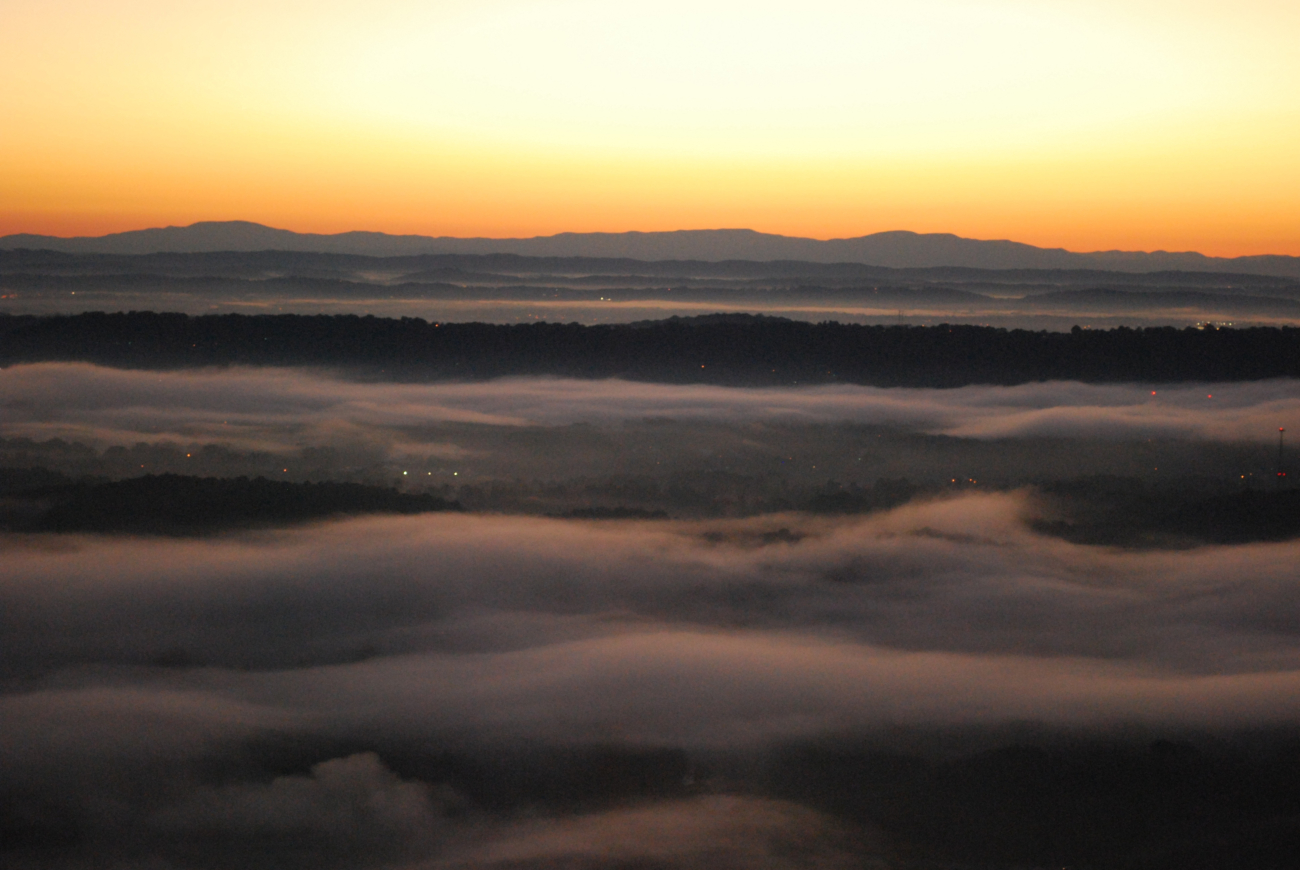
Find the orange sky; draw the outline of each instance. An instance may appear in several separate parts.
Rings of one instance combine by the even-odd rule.
[[[7,0],[0,10],[0,233],[93,234],[200,220],[246,219],[302,231],[376,230],[442,235],[526,236],[566,231],[739,227],[829,239],[898,228],[1073,248],[1193,250],[1220,255],[1300,252],[1300,5],[1291,1],[942,0],[782,3],[660,0],[656,3],[271,0],[179,3],[158,0]]]

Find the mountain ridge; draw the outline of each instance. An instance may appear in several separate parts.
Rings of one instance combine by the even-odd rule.
[[[817,263],[856,263],[893,268],[964,267],[986,269],[1098,269],[1124,272],[1195,271],[1300,277],[1300,256],[1262,255],[1228,258],[1207,256],[1196,252],[1120,251],[1072,252],[1062,248],[1042,248],[1016,241],[969,239],[948,233],[923,234],[899,230],[841,239],[822,240],[763,233],[748,229],[681,230],[661,232],[589,233],[570,232],[527,238],[502,238],[397,235],[370,231],[352,231],[335,234],[299,233],[246,221],[205,221],[182,227],[172,226],[129,231],[94,237],[61,237],[31,234],[0,236],[0,250],[24,248],[79,253],[134,254],[275,250],[389,256],[424,254],[517,254],[522,256],[628,258],[643,260],[763,261],[796,260]]]

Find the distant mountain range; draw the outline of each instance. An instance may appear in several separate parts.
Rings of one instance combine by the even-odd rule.
[[[987,269],[1088,269],[1127,272],[1190,271],[1300,277],[1300,257],[1269,255],[1230,258],[1210,257],[1194,252],[1145,252],[1111,251],[1080,253],[1057,248],[1047,249],[1016,242],[972,240],[949,234],[921,234],[899,230],[846,239],[820,240],[761,233],[743,229],[689,230],[668,232],[566,233],[542,237],[507,239],[436,237],[356,231],[330,235],[297,233],[244,221],[198,222],[186,227],[155,228],[91,237],[66,238],[28,234],[0,236],[0,249],[30,248],[77,253],[128,254],[272,250],[388,256],[431,254],[513,254],[537,257],[590,257],[647,260],[697,260],[802,261],[818,263],[856,263],[895,268],[961,267]]]

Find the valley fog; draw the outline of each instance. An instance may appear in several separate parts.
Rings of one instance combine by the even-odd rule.
[[[608,866],[921,867],[941,858],[993,869],[1079,853],[1116,863],[1147,848],[1171,857],[1196,835],[1170,832],[1191,800],[1223,814],[1204,834],[1232,856],[1247,842],[1288,842],[1258,819],[1286,805],[1300,718],[1300,623],[1294,593],[1295,536],[1229,545],[1166,534],[1104,547],[1060,524],[1124,503],[1123,526],[1196,499],[1276,491],[1276,430],[1300,410],[1294,382],[1096,386],[1065,382],[936,390],[842,386],[755,389],[526,378],[470,383],[365,383],[323,371],[256,369],[138,372],[50,362],[0,370],[0,458],[11,503],[35,484],[173,474],[363,481],[457,499],[464,512],[355,517],[180,537],[0,532],[0,741],[7,862],[16,867],[491,867]],[[1216,781],[1254,790],[1259,809],[1228,814]],[[1128,829],[1135,808],[1159,799],[1171,821]],[[1074,813],[1068,837],[1053,814]]]
[[[265,475],[287,480],[355,480],[462,495],[476,506],[543,513],[564,503],[572,507],[640,502],[663,509],[750,512],[798,505],[815,491],[904,479],[925,487],[953,484],[1008,487],[1092,475],[1220,488],[1264,484],[1276,475],[1276,428],[1300,421],[1300,393],[1292,380],[1192,385],[1089,385],[1066,382],[937,390],[836,386],[757,389],[515,377],[479,383],[363,383],[312,371],[267,368],[136,373],[81,364],[45,363],[0,369],[0,400],[7,411],[0,439],[0,465],[44,468],[65,473],[128,477],[142,474]],[[731,508],[708,507],[715,495],[741,503]]]

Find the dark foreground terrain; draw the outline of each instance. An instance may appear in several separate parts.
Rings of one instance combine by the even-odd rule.
[[[56,473],[25,469],[0,469],[0,527],[15,531],[129,533],[177,535],[198,534],[226,529],[282,525],[335,516],[365,514],[411,514],[460,508],[458,504],[424,493],[404,493],[388,488],[341,482],[300,483],[243,477],[232,479],[204,478],[171,474],[151,475],[116,481],[72,481]]]
[[[1273,733],[1209,738],[1104,739],[1030,738],[955,752],[903,751],[866,742],[793,743],[758,755],[693,753],[678,749],[597,745],[476,752],[449,748],[432,751],[362,740],[331,744],[254,743],[237,759],[212,757],[194,771],[210,789],[231,781],[316,783],[330,767],[373,765],[406,783],[436,782],[452,799],[442,804],[439,829],[487,825],[487,819],[554,818],[615,822],[620,811],[681,806],[689,813],[702,811],[711,792],[720,789],[744,799],[777,800],[817,810],[832,822],[819,831],[767,833],[771,867],[881,867],[896,870],[1048,870],[1289,870],[1300,853],[1300,738]],[[143,818],[121,817],[108,825],[101,815],[12,787],[0,789],[0,858],[10,867],[82,867],[109,856],[119,866],[162,859],[178,867],[347,867],[348,859],[398,861],[412,851],[401,830],[346,830],[256,831],[229,837],[227,818],[213,818],[208,836],[170,836]],[[709,848],[659,862],[593,858],[575,843],[569,857],[437,864],[499,870],[709,866]],[[736,851],[735,843],[718,846],[714,857]],[[943,736],[912,735],[925,742],[944,743]]]
[[[368,514],[411,514],[465,509],[452,488],[406,492],[390,487],[331,481],[309,482],[272,481],[264,477],[213,478],[164,473],[114,480],[87,477],[79,480],[41,468],[0,468],[0,529],[30,532],[77,532],[190,535],[233,529],[278,526],[324,518]],[[1300,536],[1300,489],[1244,489],[1234,492],[1189,482],[1150,486],[1133,478],[1092,477],[1046,481],[1035,486],[1037,512],[1025,518],[1035,531],[1085,545],[1161,548],[1290,540]],[[588,520],[649,520],[670,518],[662,492],[652,484],[636,487],[608,482],[604,487],[554,485],[549,515]],[[824,515],[864,514],[895,508],[915,499],[945,498],[955,490],[915,484],[905,479],[880,479],[873,486],[842,485],[807,491],[774,507]],[[724,480],[721,493],[710,490],[707,479],[697,491],[678,495],[685,516],[736,515]],[[520,493],[498,484],[485,492],[468,485],[460,490],[464,499],[484,510],[537,510]]]
[[[1300,328],[1202,329],[1157,328],[1039,332],[972,326],[870,326],[827,322],[815,324],[751,315],[723,315],[622,325],[433,323],[416,318],[388,319],[355,316],[245,315],[196,316],[134,312],[41,317],[0,315],[0,365],[49,361],[82,361],[117,367],[160,369],[211,366],[310,366],[359,369],[370,377],[385,379],[477,379],[532,375],[745,386],[848,383],[879,386],[952,387],[975,384],[1017,384],[1039,381],[1126,382],[1237,381],[1300,376]]]

